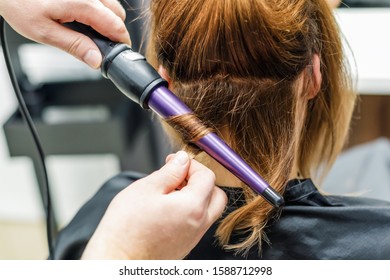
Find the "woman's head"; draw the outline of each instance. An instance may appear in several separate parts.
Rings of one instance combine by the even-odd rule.
[[[151,4],[152,27],[148,54],[149,60],[164,68],[174,91],[202,120],[214,128],[227,143],[270,183],[275,189],[282,191],[288,179],[294,176],[314,177],[321,166],[329,166],[341,149],[345,139],[353,106],[354,96],[349,90],[349,81],[345,71],[340,38],[330,10],[324,0],[187,0],[153,0]],[[263,200],[244,187],[247,204],[224,219],[218,231],[222,243],[227,243],[232,229],[244,230],[250,228],[252,232],[246,241],[230,248],[246,249],[257,241],[261,242],[261,233],[271,209]]]

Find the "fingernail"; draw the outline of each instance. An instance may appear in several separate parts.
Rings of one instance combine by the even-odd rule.
[[[180,165],[184,165],[189,161],[189,157],[187,153],[183,151],[178,151],[175,155],[172,161],[174,163]]]
[[[93,50],[89,50],[83,58],[83,61],[93,68],[95,69],[99,67],[100,67],[101,62],[102,58],[101,54],[97,51],[92,49]]]

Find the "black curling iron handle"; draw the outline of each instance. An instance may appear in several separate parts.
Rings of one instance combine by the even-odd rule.
[[[98,47],[103,56],[103,59],[119,44],[112,41],[102,35],[89,26],[76,22],[71,22],[69,23],[64,23],[64,27],[65,26],[73,30],[83,34],[91,38]]]
[[[132,50],[131,47],[125,44],[114,42],[97,32],[89,26],[76,22],[72,22],[70,23],[65,23],[64,26],[81,33],[92,39],[98,47],[103,57],[101,68],[102,75],[112,81],[122,93],[145,109],[148,109],[147,101],[153,90],[160,86],[168,87],[168,84],[146,60],[144,56]]]

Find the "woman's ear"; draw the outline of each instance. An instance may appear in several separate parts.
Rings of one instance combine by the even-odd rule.
[[[169,87],[171,87],[171,79],[167,72],[167,71],[160,63],[158,70],[159,75],[168,82]]]
[[[317,95],[320,90],[322,82],[321,63],[320,58],[318,54],[314,54],[313,56],[312,63],[312,68],[311,75],[312,75],[310,78],[312,82],[308,92],[308,99],[312,99],[313,98]]]

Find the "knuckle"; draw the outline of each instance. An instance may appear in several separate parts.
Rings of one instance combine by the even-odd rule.
[[[118,12],[118,16],[122,19],[123,22],[126,18],[126,12],[124,8],[123,9],[122,5],[119,4],[119,1],[118,3],[118,10],[117,8]]]
[[[80,3],[88,7],[93,7],[100,1],[92,0],[85,0]]]
[[[99,9],[101,9],[101,5],[100,5],[99,1],[93,0],[85,0],[77,3],[81,6],[78,7],[78,9],[87,11],[90,13],[98,12]]]
[[[205,216],[206,212],[200,207],[196,207],[198,208],[194,208],[191,214],[192,220],[194,220],[198,225],[203,223]]]
[[[94,0],[74,1],[76,0],[65,0],[64,3],[64,5],[70,9],[85,9],[88,11],[90,11],[90,9],[95,7],[96,1]]]
[[[205,206],[200,200],[196,200],[191,202],[191,207],[188,208],[188,220],[191,225],[197,227],[201,226],[204,222],[207,212],[205,208]]]
[[[78,51],[80,47],[82,44],[82,37],[80,36],[78,36],[71,40],[68,46],[67,47],[66,51],[71,54],[76,56],[80,56],[78,54]]]
[[[126,12],[124,8],[120,2],[119,0],[101,0],[101,1],[104,5],[110,9],[115,13],[123,20],[125,20],[126,16]]]
[[[120,20],[116,20],[114,24],[113,25],[113,30],[115,33],[116,34],[123,34],[127,32],[126,26],[125,26],[124,22]]]
[[[174,166],[167,165],[163,167],[163,168],[152,173],[153,174],[152,178],[159,178],[159,179],[163,178],[165,180],[163,181],[171,182],[175,182],[179,184],[183,180],[177,170]]]
[[[180,183],[181,183],[182,179],[179,174],[177,174],[176,170],[174,170],[170,168],[168,172],[167,173],[168,178],[169,176],[170,181],[174,181]]]
[[[203,173],[204,178],[208,178],[206,179],[210,180],[210,182],[214,183],[216,180],[216,176],[214,172],[209,169],[205,169],[202,171]]]
[[[50,29],[44,28],[39,28],[35,34],[36,41],[45,43],[49,42],[52,38],[52,33]]]
[[[40,4],[41,9],[44,11],[48,11],[52,9],[52,3],[53,5],[52,1],[41,1]]]

